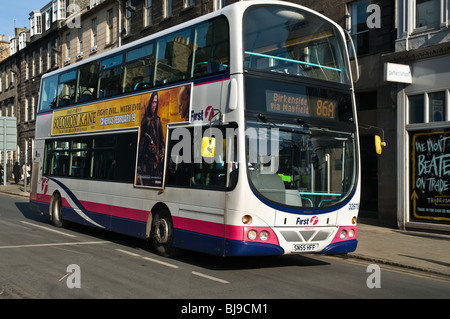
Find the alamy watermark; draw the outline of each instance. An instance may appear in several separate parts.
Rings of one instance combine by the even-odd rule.
[[[77,288],[81,288],[81,270],[79,265],[75,264],[71,264],[67,266],[66,270],[67,274],[62,278],[61,277],[60,281],[65,278],[66,278],[66,284],[69,289]]]
[[[371,273],[368,277],[366,281],[366,283],[367,287],[371,289],[376,288],[381,288],[381,270],[379,266],[375,264],[370,264],[369,266],[368,264],[366,271],[367,273]]]
[[[81,12],[81,8],[76,4],[70,4],[67,8],[67,12],[71,13],[67,20],[67,24],[68,28],[81,28],[81,14],[78,14]]]
[[[182,127],[173,129],[170,135],[170,144],[173,144],[170,155],[171,159],[175,164],[186,163],[201,163],[204,161],[208,164],[224,162],[239,162],[238,149],[238,129],[229,127],[224,130],[217,127],[209,127],[202,133],[203,129],[201,125],[194,125],[193,131]],[[245,136],[249,139],[247,154],[249,163],[270,164],[272,171],[278,171],[278,162],[280,147],[280,133],[278,128],[260,128],[250,127],[245,130]],[[211,154],[205,157],[205,152],[207,153],[209,148]]]
[[[371,4],[367,6],[366,12],[370,14],[366,20],[367,27],[370,29],[377,28],[381,28],[381,9],[379,5],[375,4]]]

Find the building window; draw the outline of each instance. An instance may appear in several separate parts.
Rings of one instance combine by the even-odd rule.
[[[66,17],[66,11],[65,0],[59,0],[59,19],[65,19]]]
[[[34,94],[31,98],[31,111],[30,109],[31,113],[30,111],[31,115],[31,120],[34,120],[35,116],[35,97]]]
[[[65,0],[53,0],[52,6],[53,8],[53,21],[61,20],[66,18],[66,5]]]
[[[424,123],[425,121],[424,103],[425,99],[424,98],[424,94],[420,94],[420,95],[409,96],[408,100],[409,104],[409,122],[410,124],[415,123]]]
[[[66,59],[65,61],[66,63],[70,61],[71,45],[71,35],[69,32],[66,36]]]
[[[46,30],[50,29],[51,25],[51,10],[47,10],[49,11],[46,11],[44,15],[45,17],[45,30],[48,31]]]
[[[415,10],[416,10],[415,24],[416,28],[425,27],[429,27],[438,26],[440,22],[440,4],[441,0],[416,0]]]
[[[40,48],[39,59],[39,73],[42,73],[43,71],[43,47]]]
[[[27,122],[28,120],[28,98],[25,98],[24,113],[24,121]]]
[[[172,0],[163,0],[163,18],[167,18],[171,16],[172,14]]]
[[[91,51],[95,51],[97,48],[97,29],[98,23],[97,18],[95,18],[92,20],[91,27],[91,31],[92,35],[91,42]]]
[[[349,15],[349,19],[348,23],[349,29],[357,54],[361,54],[368,53],[369,49],[369,29],[367,23],[368,14],[367,11],[368,4],[368,0],[363,0],[357,2],[351,3],[348,8]],[[350,54],[352,54],[352,50],[349,50]]]
[[[225,8],[226,3],[225,5],[225,0],[215,0],[214,2],[214,6],[215,6],[214,10],[218,10],[223,8],[224,6]]]
[[[36,53],[34,52],[33,51],[32,58],[32,64],[31,69],[32,73],[31,71],[32,75],[30,76],[34,77],[35,75],[36,58]]]
[[[59,38],[56,38],[55,41],[55,46],[56,50],[54,50],[55,52],[55,59],[54,64],[55,66],[59,66],[59,54],[60,46],[60,42]]]
[[[431,92],[422,94],[414,95],[408,97],[408,112],[409,110],[408,122],[409,124],[437,122],[448,121],[449,100],[447,97],[449,91],[440,91],[436,92]]]
[[[25,61],[25,79],[28,80],[29,78],[29,56],[26,56]]]
[[[48,43],[47,52],[47,69],[48,71],[51,67],[51,57],[52,49],[51,42]],[[27,61],[27,66],[28,64],[28,59]],[[28,65],[27,68],[28,70]]]
[[[429,93],[428,95],[429,113],[429,122],[435,122],[446,121],[446,104],[445,91],[440,92]]]
[[[78,34],[77,38],[78,46],[77,58],[78,58],[82,57],[83,53],[83,35],[82,28],[81,26],[78,30]]]
[[[39,13],[39,15],[36,15],[36,34],[41,34],[42,32],[42,17]]]
[[[112,45],[113,41],[114,32],[113,34],[114,19],[114,16],[113,9],[111,9],[107,11],[107,43]]]
[[[145,0],[144,9],[144,27],[150,26],[152,23],[152,0]]]
[[[126,10],[126,17],[125,26],[126,36],[130,35],[131,33],[131,25],[132,11],[127,9]],[[131,1],[127,1],[126,4],[126,8],[128,8],[132,6],[132,2]]]
[[[21,32],[19,35],[19,50],[21,50],[25,48],[27,43],[27,32]]]
[[[184,8],[188,8],[194,6],[194,0],[183,0],[183,6]]]

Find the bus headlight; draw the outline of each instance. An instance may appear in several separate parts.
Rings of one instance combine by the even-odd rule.
[[[348,233],[349,238],[353,238],[355,236],[355,232],[354,229],[350,229]]]
[[[340,234],[340,239],[342,239],[342,240],[346,238],[347,234],[347,231],[344,229],[343,229]]]
[[[265,230],[264,230],[260,232],[260,236],[259,237],[261,241],[265,241],[268,240],[269,236],[269,232]]]
[[[250,240],[254,240],[256,239],[258,234],[256,230],[250,230],[247,235],[248,239]]]

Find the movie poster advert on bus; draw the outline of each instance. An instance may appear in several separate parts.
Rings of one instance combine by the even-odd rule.
[[[431,131],[427,132],[419,132],[411,134],[411,158],[410,179],[411,183],[410,188],[410,205],[411,219],[442,221],[450,221],[450,131]]]
[[[129,128],[130,127],[135,127],[139,125],[139,115],[141,100],[141,96],[132,96],[103,102],[100,102],[71,108],[67,108],[53,112],[52,127],[52,135],[56,135],[97,131],[104,130]]]
[[[177,123],[188,122],[189,118],[191,102],[191,84],[187,85],[151,92],[142,96],[140,108],[140,115],[141,113],[136,167],[135,186],[162,188],[164,183],[164,176],[166,157],[167,127],[169,123]]]

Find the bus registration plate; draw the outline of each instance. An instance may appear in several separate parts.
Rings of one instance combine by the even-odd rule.
[[[317,249],[318,245],[316,244],[295,244],[294,243],[292,252],[309,252],[314,251]]]

